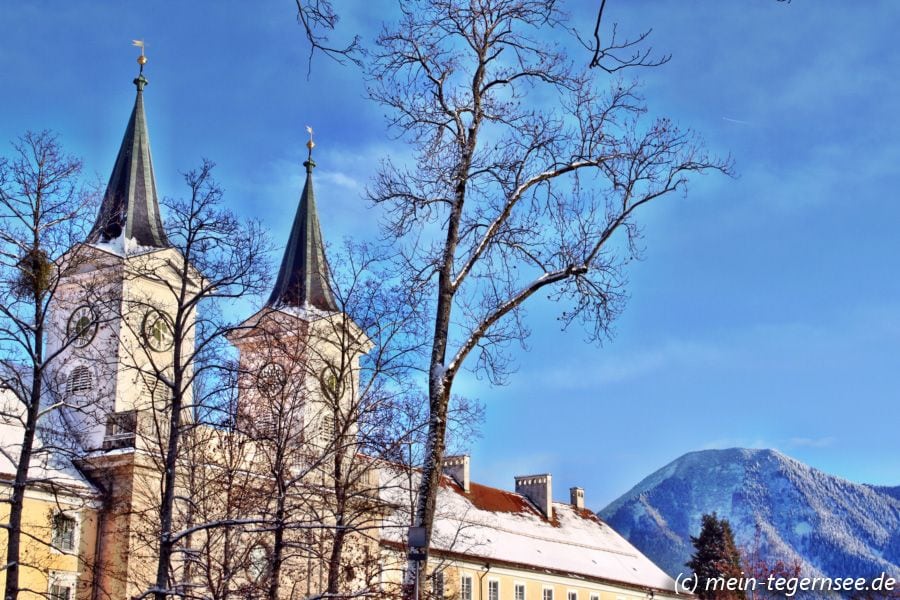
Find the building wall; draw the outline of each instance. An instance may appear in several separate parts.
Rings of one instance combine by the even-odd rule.
[[[23,512],[21,561],[23,566],[20,570],[20,588],[24,590],[19,596],[20,600],[45,599],[52,579],[76,583],[74,598],[87,600],[90,596],[95,557],[97,511],[93,501],[72,495],[53,494],[31,489],[26,495]],[[52,538],[53,516],[62,509],[67,515],[75,517],[77,523],[75,541],[75,550],[70,553],[64,553],[51,547],[48,543]],[[6,563],[7,532],[0,530],[0,564]],[[0,522],[9,522],[9,505],[0,504]],[[12,491],[6,482],[0,485],[0,494],[6,496]],[[6,584],[6,570],[0,570],[0,590]]]
[[[178,281],[172,277],[164,281],[155,281],[148,275],[165,274],[172,270],[163,267],[165,259],[177,264],[181,259],[177,252],[170,249],[124,258],[91,248],[81,246],[72,273],[64,277],[50,307],[47,340],[48,355],[61,350],[61,354],[52,362],[52,389],[44,390],[50,401],[54,395],[66,395],[66,377],[78,366],[88,367],[92,375],[93,390],[73,400],[79,410],[69,410],[69,420],[78,424],[84,447],[90,449],[100,448],[110,413],[153,409],[147,383],[153,384],[151,364],[163,372],[172,364],[172,350],[156,352],[149,348],[143,335],[143,321],[149,310],[157,310],[172,319],[176,310],[176,297],[171,289],[177,289]],[[81,306],[92,306],[100,320],[94,338],[82,349],[71,343],[66,347],[68,323],[73,311]],[[192,352],[194,341],[190,317],[183,352],[186,357]],[[191,403],[191,389],[185,391],[185,404]]]
[[[552,593],[552,600],[573,600],[569,594],[575,594],[574,600],[643,600],[648,598],[648,591],[636,589],[623,585],[587,581],[583,578],[568,577],[518,568],[492,566],[488,569],[486,564],[456,562],[447,568],[444,585],[458,595],[461,577],[470,576],[473,580],[473,594],[471,600],[493,600],[489,595],[489,582],[494,581],[499,583],[499,600],[515,600],[514,593],[516,584],[525,586],[525,600],[545,600],[544,591],[549,589]],[[654,598],[669,598],[655,591]]]
[[[520,567],[491,565],[487,559],[469,560],[450,559],[432,555],[429,562],[428,573],[420,578],[420,584],[431,599],[437,600],[438,596],[434,595],[432,573],[439,570],[444,575],[444,598],[451,600],[495,600],[489,594],[489,585],[493,580],[499,584],[499,595],[497,600],[515,600],[515,585],[525,585],[525,600],[544,600],[544,590],[552,590],[552,600],[570,600],[569,593],[575,593],[574,600],[645,600],[650,597],[648,590],[581,577],[552,574],[543,570]],[[386,596],[395,596],[399,595],[405,564],[404,557],[393,549],[383,555],[384,569],[382,586]],[[470,577],[472,582],[472,593],[470,598],[464,598],[461,594],[462,577]],[[678,596],[654,590],[654,600],[675,600]]]

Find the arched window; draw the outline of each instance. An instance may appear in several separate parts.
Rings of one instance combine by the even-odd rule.
[[[269,557],[266,548],[260,545],[255,545],[249,552],[247,570],[252,581],[260,581],[266,574],[268,569]]]
[[[88,394],[93,388],[93,384],[92,375],[90,369],[85,366],[77,366],[69,373],[66,384],[66,392],[67,396]]]

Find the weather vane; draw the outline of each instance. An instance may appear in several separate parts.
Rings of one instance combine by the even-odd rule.
[[[140,72],[142,75],[144,65],[146,64],[148,60],[144,53],[145,45],[144,40],[133,40],[132,45],[141,49],[141,53],[137,60],[137,61],[140,66]]]
[[[310,138],[307,144],[308,149],[311,151],[315,144],[313,140],[313,129],[312,127],[307,125],[306,130],[309,134]]]

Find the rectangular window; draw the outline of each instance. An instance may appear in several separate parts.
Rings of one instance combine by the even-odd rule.
[[[431,575],[432,594],[434,598],[444,598],[444,575],[443,571],[436,571]]]
[[[137,427],[137,415],[135,410],[116,412],[108,416],[106,425],[105,438],[103,442],[103,450],[116,449],[130,447],[134,447],[136,427]]]
[[[50,585],[49,596],[49,600],[72,600],[73,596],[73,589],[71,585],[60,583],[53,583]]]
[[[551,588],[546,588],[546,586],[543,590],[543,600],[553,600],[553,589]]]
[[[514,587],[514,600],[526,600],[526,596],[525,585],[517,583]]]
[[[600,595],[596,593],[592,593],[590,596],[590,600],[600,600]]]
[[[460,600],[472,600],[472,576],[465,575],[461,577],[460,588]]]
[[[499,587],[499,581],[495,580],[489,580],[488,585],[488,600],[500,600]]]
[[[567,593],[567,600],[578,600],[578,596],[577,591],[569,590]]]
[[[74,551],[75,547],[76,520],[72,517],[60,513],[54,516],[53,523],[53,546],[58,550],[64,552],[70,552]]]

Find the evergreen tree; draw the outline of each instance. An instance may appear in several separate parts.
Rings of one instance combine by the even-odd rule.
[[[727,519],[719,519],[714,513],[702,515],[701,531],[697,537],[690,537],[695,549],[690,561],[686,564],[699,580],[696,590],[698,597],[705,599],[728,600],[743,599],[747,596],[741,591],[724,591],[721,584],[717,586],[712,583],[706,584],[711,580],[721,579],[727,582],[732,579],[742,578],[741,557],[734,541],[732,530]]]

